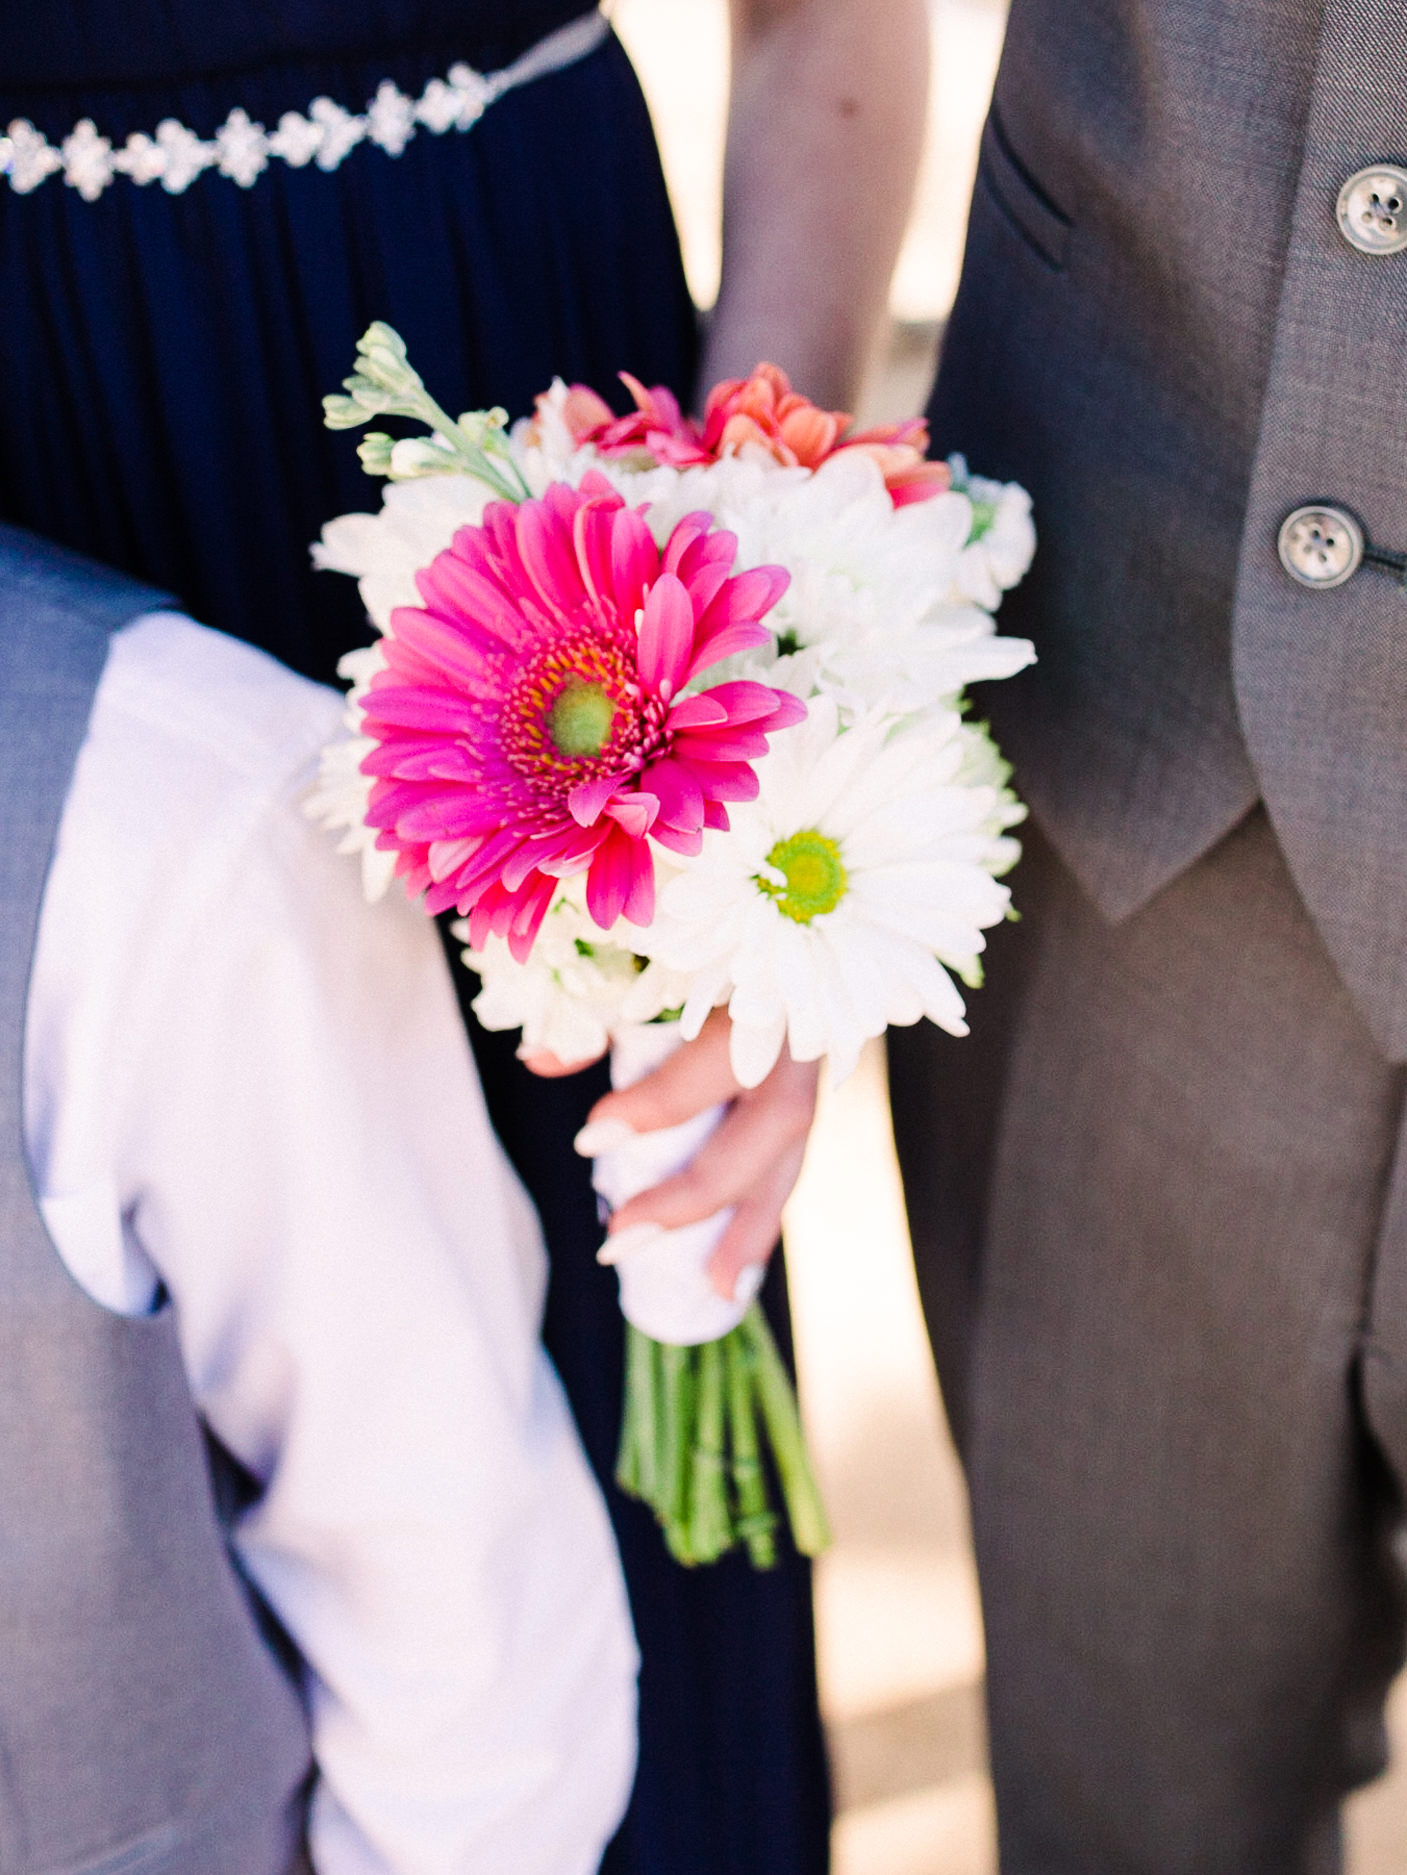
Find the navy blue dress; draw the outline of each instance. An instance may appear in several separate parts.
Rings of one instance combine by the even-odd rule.
[[[431,388],[452,411],[499,401],[519,415],[555,372],[609,391],[620,366],[689,394],[696,331],[648,117],[624,52],[611,40],[575,66],[503,96],[468,133],[418,134],[398,158],[363,143],[332,172],[273,163],[248,190],[212,172],[176,196],[121,176],[92,203],[56,175],[22,196],[0,179],[0,515],[175,591],[193,615],[263,646],[303,672],[331,681],[337,656],[366,633],[352,581],[311,571],[307,547],[329,515],[377,505],[348,438],[321,429],[319,400],[350,368],[356,338],[373,317],[394,323]],[[594,1263],[597,1230],[588,1174],[569,1142],[602,1084],[599,1071],[554,1084],[534,1080],[515,1062],[511,1041],[470,1026],[494,1120],[541,1211],[553,1264],[545,1331],[617,1526],[643,1656],[640,1769],[631,1809],[602,1866],[613,1875],[820,1875],[827,1865],[828,1789],[816,1704],[809,1571],[793,1554],[770,1576],[736,1560],[688,1573],[670,1561],[649,1515],[611,1482],[621,1396],[622,1333],[613,1277]],[[18,0],[0,10],[0,127],[24,117],[56,145],[86,116],[117,146],[170,116],[208,139],[236,105],[269,128],[322,94],[357,112],[388,77],[413,98],[458,59],[492,72],[583,8],[580,0]],[[779,1273],[770,1283],[773,1318],[785,1325]]]

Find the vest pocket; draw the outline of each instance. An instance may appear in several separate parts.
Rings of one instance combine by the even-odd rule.
[[[1073,224],[1070,217],[1053,202],[1014,153],[1006,137],[997,109],[993,104],[982,133],[977,177],[1006,219],[1047,266],[1062,271]]]

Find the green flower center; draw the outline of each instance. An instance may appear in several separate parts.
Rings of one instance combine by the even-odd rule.
[[[848,877],[837,842],[813,829],[804,830],[774,845],[767,857],[767,865],[784,883],[759,875],[757,881],[760,890],[772,898],[781,914],[803,925],[835,909],[848,891]]]
[[[551,704],[547,717],[548,732],[558,752],[569,758],[593,757],[602,753],[610,741],[617,711],[616,702],[602,685],[577,680],[566,683]]]

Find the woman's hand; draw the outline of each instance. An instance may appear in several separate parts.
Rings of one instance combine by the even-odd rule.
[[[649,1222],[671,1228],[704,1219],[728,1205],[737,1209],[710,1262],[710,1277],[719,1294],[732,1298],[744,1269],[765,1264],[780,1234],[781,1212],[799,1175],[815,1107],[819,1066],[794,1063],[785,1051],[768,1078],[754,1090],[740,1087],[729,1062],[730,1020],[723,1009],[711,1013],[697,1039],[684,1044],[656,1070],[627,1089],[610,1092],[593,1106],[578,1148],[590,1152],[607,1150],[627,1133],[646,1133],[681,1123],[718,1104],[728,1108],[718,1127],[684,1169],[623,1205],[611,1217],[610,1236]],[[540,1052],[523,1057],[531,1071],[548,1076],[574,1072],[586,1063],[565,1064]]]

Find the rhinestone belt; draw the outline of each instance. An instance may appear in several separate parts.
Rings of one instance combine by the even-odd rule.
[[[56,173],[87,202],[95,201],[122,175],[140,187],[158,181],[167,193],[180,194],[209,169],[249,189],[274,159],[299,169],[313,161],[323,171],[334,171],[356,145],[367,140],[395,158],[422,127],[434,135],[468,130],[497,98],[542,76],[564,69],[594,51],[608,34],[605,15],[594,10],[547,35],[506,68],[485,76],[462,62],[451,67],[446,78],[432,78],[416,100],[385,79],[363,113],[352,113],[324,95],[313,100],[306,113],[286,112],[272,133],[235,107],[211,139],[205,140],[174,118],[163,119],[153,134],[133,133],[119,150],[85,117],[56,148],[26,118],[15,119],[0,138],[0,169],[15,193],[28,195]]]

